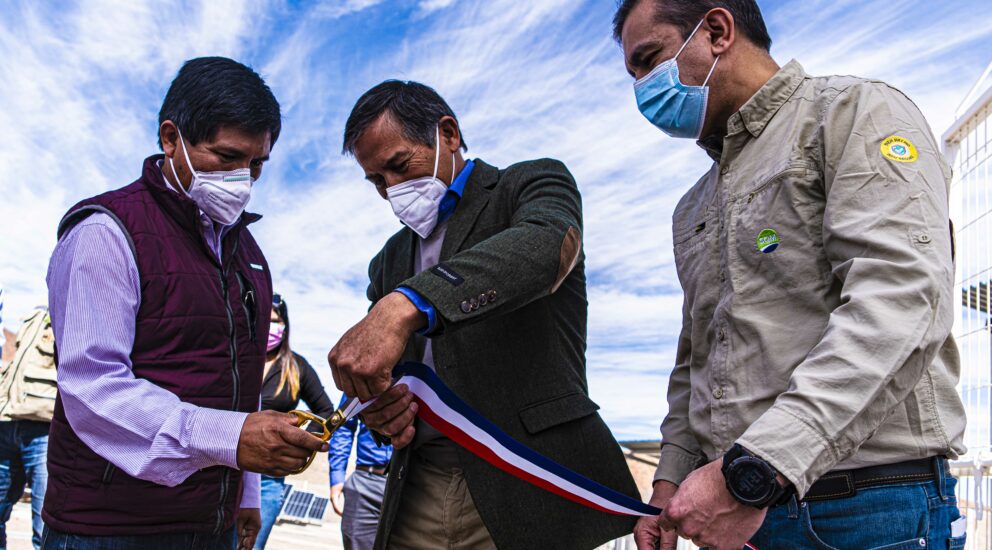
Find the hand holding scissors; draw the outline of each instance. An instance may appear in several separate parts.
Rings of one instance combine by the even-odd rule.
[[[343,406],[335,411],[327,420],[308,411],[293,410],[289,413],[297,417],[297,426],[315,435],[325,442],[329,441],[333,433],[359,412],[360,401],[356,398],[351,398]],[[293,472],[294,475],[304,472],[312,463],[318,451],[313,451],[303,466],[298,470]],[[323,432],[318,434],[311,429],[311,427],[320,427]]]

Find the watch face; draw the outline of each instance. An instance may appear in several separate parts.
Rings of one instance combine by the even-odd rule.
[[[774,472],[760,460],[750,457],[743,457],[733,462],[730,469],[730,484],[738,499],[749,503],[760,504],[773,495],[777,483]]]

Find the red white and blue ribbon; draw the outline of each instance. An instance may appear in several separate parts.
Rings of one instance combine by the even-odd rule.
[[[437,430],[483,460],[511,475],[576,503],[610,514],[630,516],[659,516],[662,510],[607,487],[567,468],[525,446],[508,435],[465,403],[448,388],[432,369],[423,364],[407,362],[396,367],[393,372],[395,384],[404,384],[408,387],[419,407],[418,416]],[[356,406],[350,411],[349,418],[354,417],[375,400]],[[754,549],[749,545],[744,548]]]

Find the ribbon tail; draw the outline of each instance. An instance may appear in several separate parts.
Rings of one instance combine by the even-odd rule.
[[[419,363],[405,363],[395,368],[393,374],[397,384],[407,385],[419,407],[418,416],[425,422],[473,454],[497,468],[528,483],[579,504],[609,514],[626,516],[651,517],[660,515],[662,510],[600,484],[536,452],[514,439],[469,406],[450,390],[431,368]],[[746,543],[743,550],[759,550],[750,543]],[[357,407],[353,414],[357,413],[371,402]]]
[[[638,516],[658,516],[662,510],[604,486],[555,462],[518,442],[475,411],[454,394],[432,370],[423,364],[407,363],[394,370],[394,376],[409,387],[419,405],[418,416],[440,432],[483,460],[517,478],[579,504],[610,514]]]

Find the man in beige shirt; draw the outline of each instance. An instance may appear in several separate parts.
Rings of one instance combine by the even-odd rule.
[[[683,325],[668,392],[669,412],[661,427],[663,438],[652,503],[665,509],[660,517],[641,520],[635,531],[639,548],[674,548],[675,533],[715,549],[739,549],[748,539],[758,548],[955,548],[963,544],[958,512],[946,460],[963,453],[964,409],[955,391],[960,361],[951,333],[953,321],[953,247],[948,218],[949,169],[922,114],[904,94],[882,82],[853,77],[810,77],[795,60],[780,68],[769,54],[770,39],[755,0],[624,0],[613,21],[641,112],[668,135],[696,139],[715,164],[683,197],[673,216],[675,259],[684,294]]]

